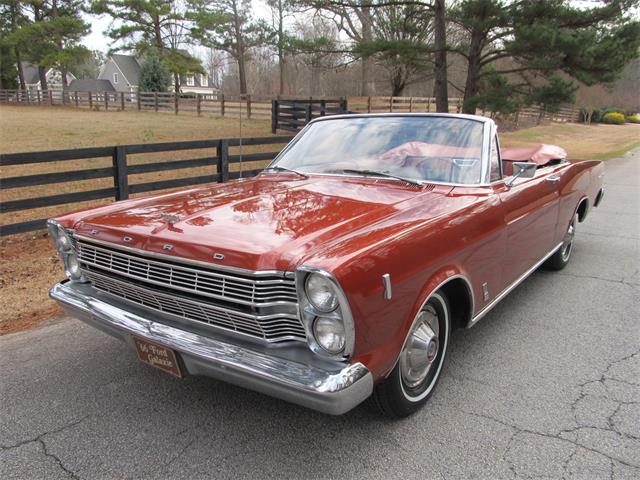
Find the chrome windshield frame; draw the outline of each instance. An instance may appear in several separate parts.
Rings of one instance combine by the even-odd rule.
[[[276,157],[269,164],[265,169],[275,166],[278,162],[302,137],[311,127],[314,123],[344,119],[367,118],[394,117],[427,117],[456,118],[479,122],[483,124],[483,139],[481,149],[481,170],[480,181],[477,183],[458,183],[452,182],[432,181],[421,179],[412,179],[424,184],[436,184],[460,187],[487,187],[491,186],[490,177],[490,154],[491,140],[497,132],[497,127],[494,121],[490,118],[476,115],[447,113],[364,113],[362,114],[345,114],[320,117],[312,120],[299,132],[294,137]],[[302,172],[307,175],[314,176],[321,176],[363,178],[359,175],[342,173],[328,173]]]

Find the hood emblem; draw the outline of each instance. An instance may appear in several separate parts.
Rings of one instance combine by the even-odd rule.
[[[172,214],[161,214],[161,219],[167,223],[171,225],[172,225],[180,221],[180,217],[176,215]]]
[[[213,256],[214,260],[224,260],[225,257],[224,254],[220,253],[214,253]]]
[[[170,251],[172,251],[174,247],[170,244],[165,244],[162,246],[163,250]]]
[[[127,243],[131,242],[133,240],[132,237],[126,236],[124,238],[123,236],[123,241]]]

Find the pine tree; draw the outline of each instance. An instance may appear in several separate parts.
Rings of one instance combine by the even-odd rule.
[[[160,57],[174,78],[174,87],[176,92],[180,92],[180,79],[184,74],[206,73],[200,61],[183,48],[191,42],[190,29],[183,12],[179,10],[177,3],[171,0],[94,0],[91,4],[90,11],[96,14],[106,14],[112,17],[115,21],[106,33],[112,39],[118,50],[134,51],[145,56],[149,51],[154,50],[156,55]]]
[[[585,9],[565,0],[511,1],[501,0],[463,0],[452,12],[456,22],[467,32],[466,42],[455,49],[467,59],[467,79],[465,87],[463,112],[474,113],[477,107],[507,112],[529,103],[543,104],[552,109],[564,101],[571,101],[577,87],[576,80],[588,85],[615,80],[627,63],[637,56],[640,39],[640,22],[632,18],[629,11],[634,2],[630,0],[610,0]]]
[[[170,72],[166,65],[155,50],[150,50],[142,63],[140,70],[139,83],[139,90],[143,92],[165,92],[168,90],[170,82]]]
[[[72,69],[86,60],[90,55],[90,51],[80,43],[83,37],[89,33],[90,27],[81,17],[82,5],[82,0],[33,0],[26,2],[19,2],[21,13],[26,19],[8,38],[28,60],[38,65],[42,90],[47,90],[47,82],[45,73],[48,68],[56,68],[61,72],[63,89],[67,89],[67,73]]]

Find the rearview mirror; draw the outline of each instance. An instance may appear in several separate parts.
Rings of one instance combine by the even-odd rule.
[[[536,172],[537,166],[535,163],[523,162],[512,162],[513,170],[513,175],[506,183],[506,187],[511,187],[514,183],[517,178],[530,178],[534,177]]]

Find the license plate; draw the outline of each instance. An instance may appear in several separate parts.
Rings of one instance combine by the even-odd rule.
[[[143,362],[179,378],[182,378],[182,374],[174,351],[164,346],[135,337],[133,337],[139,359]]]

